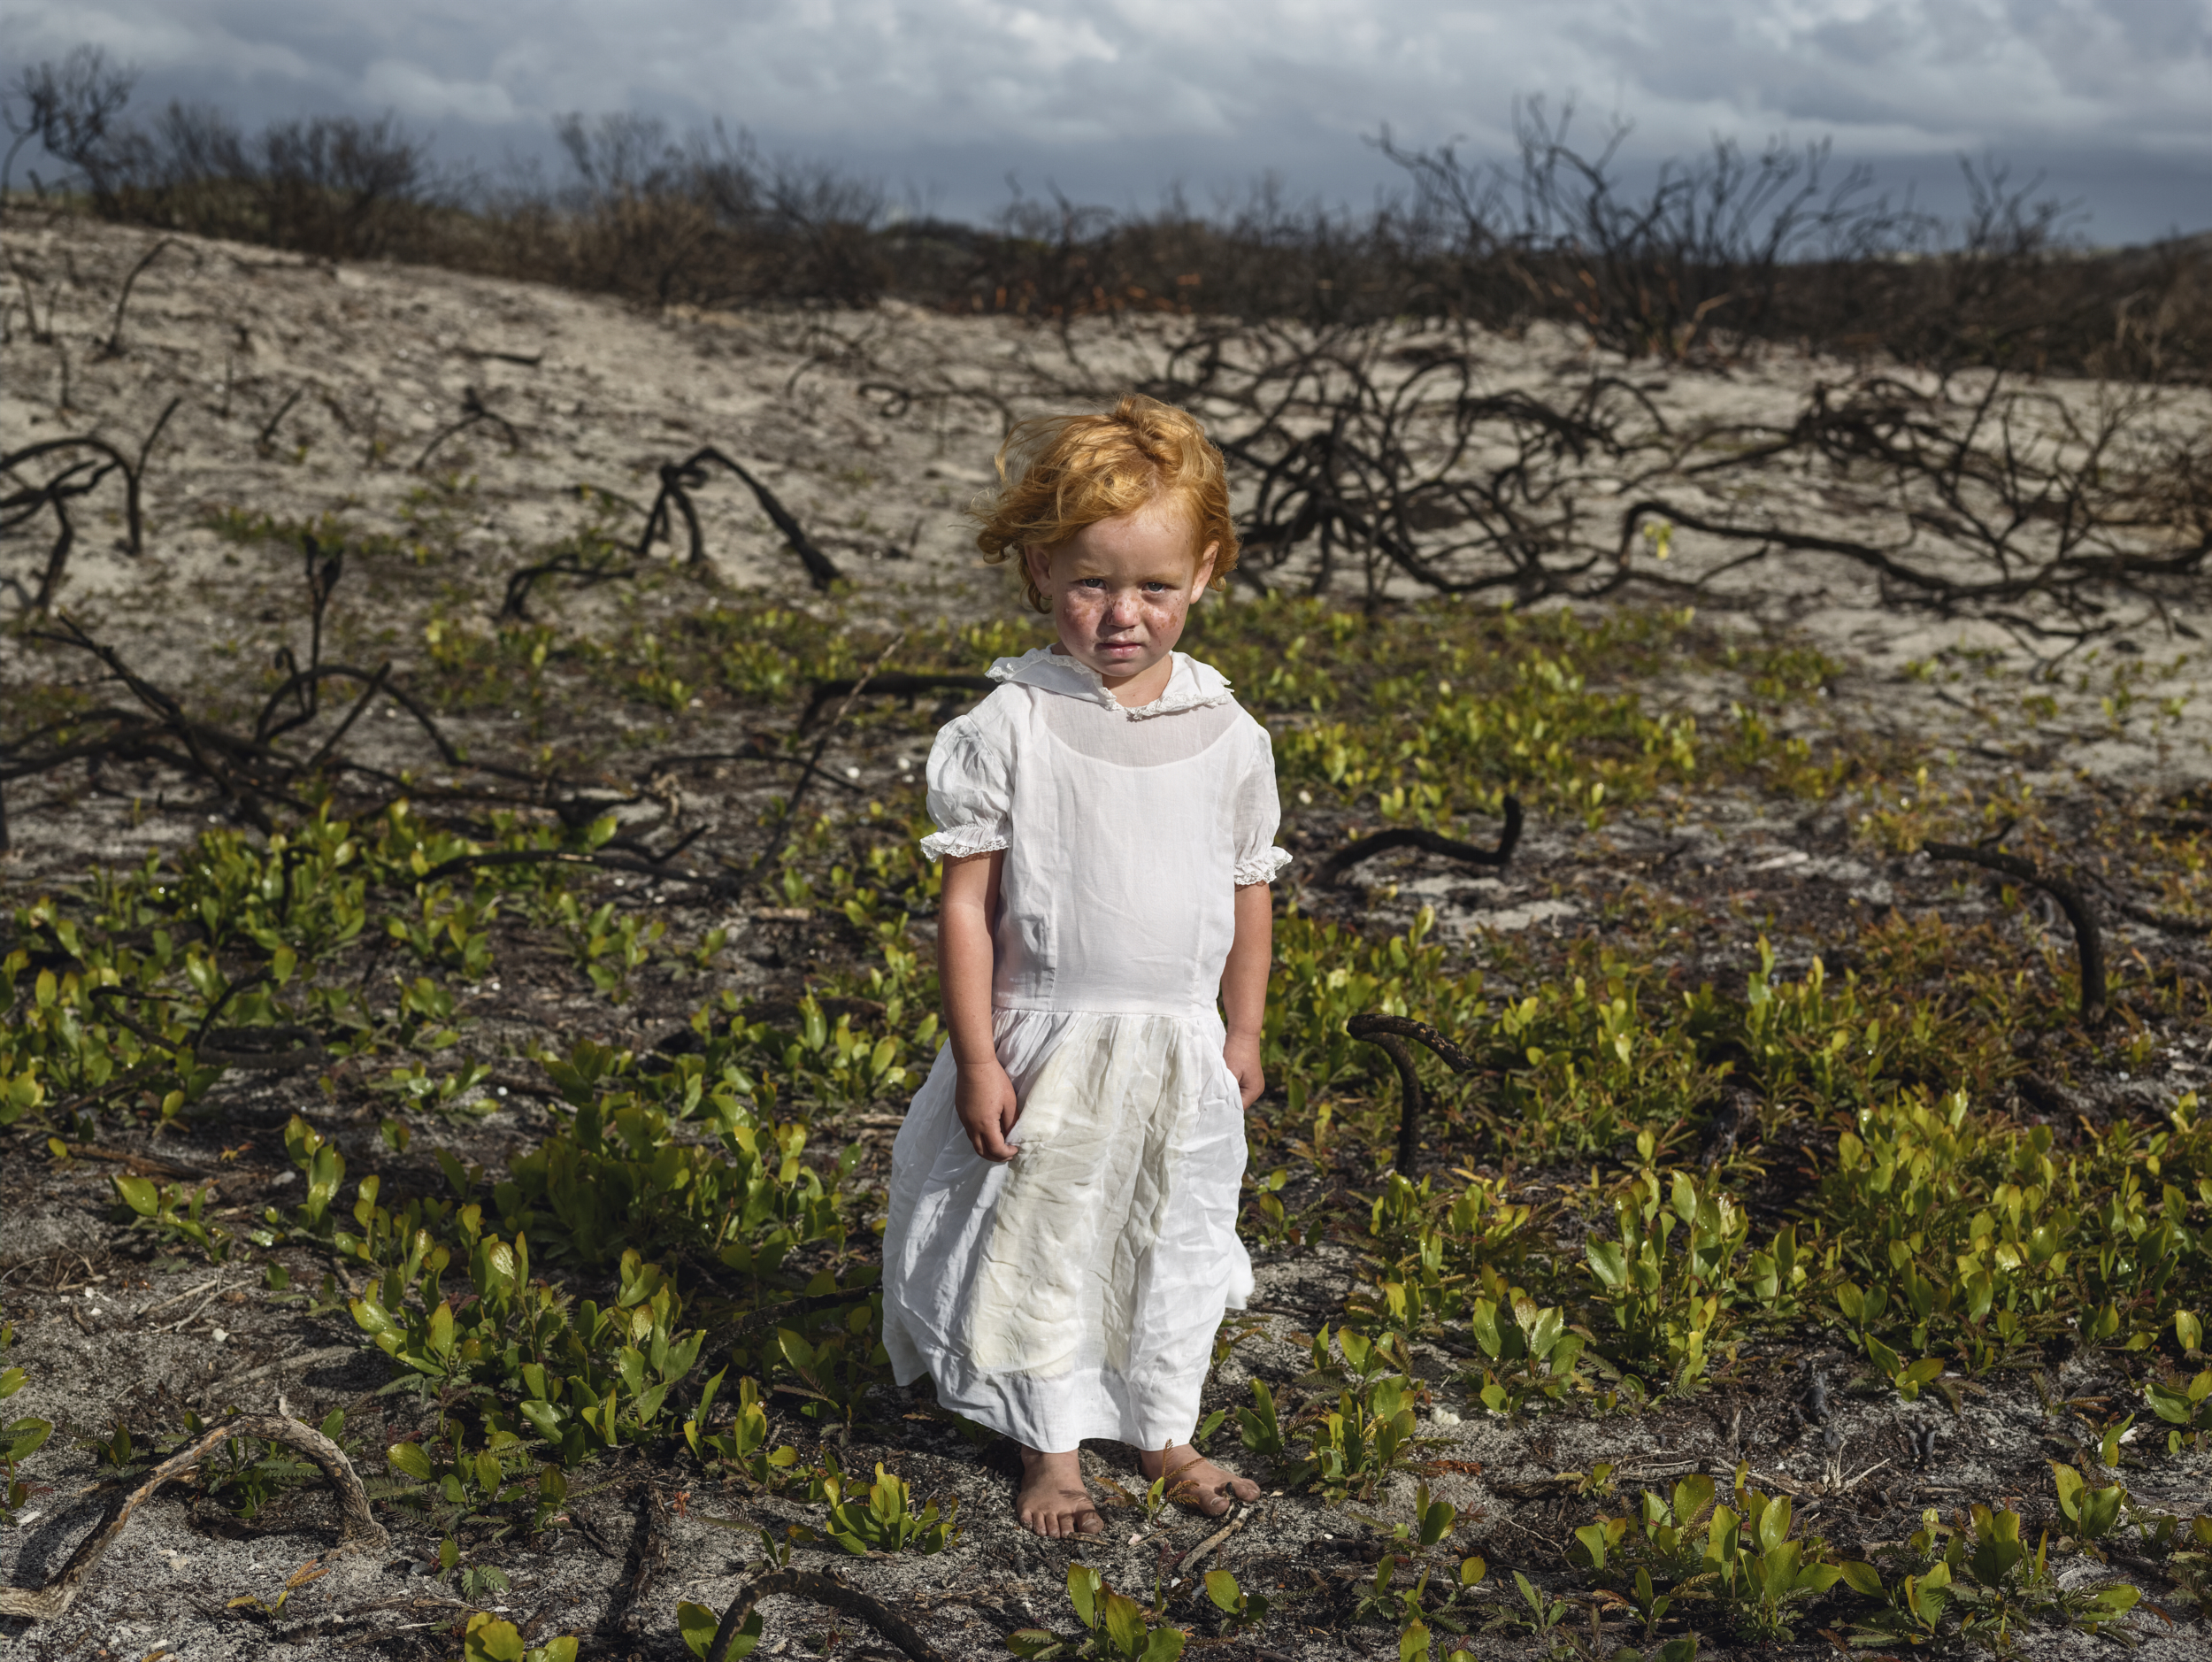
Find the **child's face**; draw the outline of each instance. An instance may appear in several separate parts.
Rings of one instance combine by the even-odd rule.
[[[1212,574],[1216,546],[1210,544],[1194,565],[1189,522],[1179,503],[1156,501],[1133,513],[1090,524],[1054,550],[1027,550],[1030,569],[1049,605],[1061,642],[1066,652],[1095,671],[1111,686],[1129,681],[1164,665],[1183,631],[1190,606],[1202,593]]]

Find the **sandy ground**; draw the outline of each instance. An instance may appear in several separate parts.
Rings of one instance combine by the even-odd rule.
[[[254,566],[203,521],[218,506],[302,518],[331,512],[404,537],[411,517],[442,511],[432,482],[445,469],[475,475],[466,543],[503,566],[578,523],[577,485],[649,500],[657,466],[711,443],[757,473],[856,583],[911,605],[972,606],[982,583],[960,518],[1008,419],[1091,398],[1157,365],[1167,324],[1054,336],[1008,322],[916,314],[652,315],[554,290],[387,266],[320,268],[243,248],[176,239],[135,281],[116,354],[104,355],[121,279],[156,239],[116,228],[19,222],[9,230],[18,290],[0,369],[0,443],[97,431],[134,452],[171,398],[182,398],[147,466],[145,552],[123,556],[113,486],[85,525],[60,600],[165,670],[217,647],[265,650],[297,574]],[[1833,719],[1934,740],[2047,790],[2085,774],[2152,792],[2204,780],[2212,714],[2197,696],[2202,593],[2069,658],[1996,624],[1897,617],[1848,569],[1812,561],[1745,573],[1713,596],[1744,629],[1786,623],[1847,662]],[[105,1170],[12,1173],[0,1201],[0,1272],[11,1310],[38,1313],[9,1356],[35,1376],[6,1412],[48,1414],[87,1436],[120,1412],[234,1404],[317,1419],[336,1407],[378,1447],[385,1370],[343,1315],[264,1301],[240,1268],[149,1284],[143,1266],[114,1252]],[[1643,1482],[1740,1458],[1802,1489],[1807,1505],[1908,1532],[1923,1506],[2025,1488],[2087,1427],[2018,1384],[2001,1386],[1922,1469],[1905,1432],[1935,1415],[1871,1396],[1837,1404],[1845,1475],[1878,1468],[1847,1494],[1825,1485],[1827,1454],[1792,1391],[1634,1420],[1430,1421],[1450,1470],[1433,1487],[1494,1529],[1554,1548],[1588,1511],[1548,1486],[1555,1473],[1608,1458]],[[216,1506],[158,1502],[122,1539],[65,1621],[0,1626],[0,1655],[104,1658],[453,1654],[457,1596],[404,1542],[381,1560],[342,1560],[270,1619],[226,1607],[249,1592],[267,1600],[334,1539],[334,1512],[311,1487],[246,1527]],[[674,1602],[722,1603],[739,1588],[752,1540],[711,1521],[733,1503],[634,1473],[573,1509],[585,1525],[511,1561],[512,1591],[494,1599],[534,1637],[582,1634],[585,1655],[675,1658]],[[1004,1655],[1007,1628],[1064,1620],[1064,1552],[1001,1526],[1005,1485],[951,1435],[920,1428],[899,1456],[918,1492],[958,1493],[972,1529],[945,1556],[861,1566],[856,1575],[917,1619],[948,1656]],[[1749,816],[1684,833],[1707,866],[1886,902],[1906,866],[1847,853],[1835,828]],[[1245,1400],[1248,1376],[1298,1372],[1291,1334],[1329,1318],[1355,1284],[1350,1263],[1317,1250],[1262,1258],[1257,1331],[1219,1371],[1209,1402]],[[1854,367],[1777,353],[1720,373],[1619,365],[1673,422],[1790,419],[1813,383]],[[0,1578],[25,1587],[58,1566],[97,1512],[93,1456],[58,1435],[36,1467],[46,1491],[0,1542]],[[1272,1501],[1210,1564],[1298,1566],[1348,1605],[1374,1550],[1318,1508]],[[727,582],[810,593],[750,493],[718,478],[699,494],[707,553]],[[1210,1528],[1115,1507],[1109,1538],[1085,1554],[1111,1581],[1140,1592]],[[1576,901],[1521,878],[1450,885],[1456,928],[1548,927],[1571,916]],[[865,1625],[795,1601],[771,1600],[764,1654],[892,1652]],[[1593,360],[1560,337],[1479,343],[1492,385],[1556,391],[1588,375]],[[1328,1635],[1278,1626],[1262,1633],[1258,1653],[1307,1661],[1388,1652],[1393,1632],[1374,1625]],[[1848,523],[1847,481],[1775,481],[1775,501],[1816,525]],[[267,1085],[239,1097],[232,1120],[268,1147],[305,1089]],[[2140,1498],[2201,1510],[2209,1471],[2202,1460],[2166,1472]],[[2204,1655],[2204,1627],[2137,1621],[2147,1657]],[[482,420],[413,466],[472,389],[515,431]],[[0,573],[29,581],[46,544],[21,532],[0,546]],[[490,1143],[519,1143],[531,1124],[511,1107],[478,1129]],[[54,876],[127,849],[46,847]],[[1726,553],[1683,534],[1676,570],[1711,569]],[[2096,1641],[2039,1633],[2032,1655],[2090,1655]],[[1536,1655],[1525,1635],[1471,1641],[1483,1658]],[[281,1181],[281,1156],[241,1167],[241,1188]],[[2032,695],[2054,702],[2025,742],[2014,712]],[[799,1521],[810,1508],[759,1501],[750,1522]],[[1409,1516],[1409,1480],[1373,1509],[1386,1520]],[[2202,423],[2204,402],[2177,396],[2163,420]],[[1655,692],[1694,706],[1712,695],[1688,681]],[[2088,1370],[2051,1381],[2062,1397],[2099,1388]],[[1171,1589],[1179,1620],[1195,1616],[1189,1583]]]

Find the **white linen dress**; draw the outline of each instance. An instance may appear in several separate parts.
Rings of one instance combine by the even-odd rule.
[[[1218,1321],[1251,1292],[1250,1262],[1235,1233],[1246,1147],[1240,1089],[1225,1059],[1217,994],[1234,933],[1234,888],[1273,880],[1291,857],[1272,845],[1279,816],[1271,741],[1216,671],[1178,652],[1164,696],[1143,708],[1123,709],[1094,671],[1041,648],[991,666],[997,690],[939,733],[928,764],[928,812],[940,830],[922,843],[933,858],[1006,850],[995,932],[994,1039],[1020,1103],[1013,1161],[995,1166],[976,1155],[955,1112],[956,1066],[948,1045],[910,1105],[895,1144],[884,1250],[884,1342],[901,1385],[931,1375],[940,1404],[1042,1451],[1064,1452],[1094,1437],[1157,1449],[1191,1435]]]

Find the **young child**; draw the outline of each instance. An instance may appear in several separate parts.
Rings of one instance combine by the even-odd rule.
[[[1002,489],[977,507],[986,557],[1018,559],[1030,604],[1051,615],[1059,642],[992,666],[997,690],[938,735],[928,766],[929,854],[944,861],[939,957],[948,1039],[896,1138],[884,1244],[884,1340],[901,1384],[930,1374],[940,1403],[1022,1444],[1021,1522],[1045,1536],[1096,1533],[1102,1527],[1077,1463],[1082,1439],[1115,1438],[1135,1446],[1145,1477],[1211,1515],[1259,1492],[1189,1446],[1214,1335],[1225,1309],[1243,1307],[1253,1282],[1235,1228],[1245,1155],[1243,1112],[1263,1090],[1260,1042],[1271,943],[1270,883],[1291,858],[1272,846],[1279,814],[1270,739],[1213,669],[1174,650],[1190,606],[1232,567],[1238,551],[1221,458],[1193,417],[1148,397],[1126,396],[1110,412],[1024,423],[999,452]]]

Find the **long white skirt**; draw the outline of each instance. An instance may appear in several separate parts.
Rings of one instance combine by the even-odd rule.
[[[1021,1150],[1010,1163],[994,1166],[973,1152],[955,1112],[956,1066],[946,1047],[910,1107],[895,1145],[884,1250],[884,1343],[902,1386],[928,1373],[941,1404],[1042,1451],[1071,1451],[1085,1438],[1115,1439],[1151,1450],[1187,1440],[1194,1430],[1214,1335],[1225,1309],[1243,1307],[1253,1287],[1249,1260],[1235,1233],[1246,1148],[1238,1082],[1222,1058],[1223,1027],[1210,1011],[1185,1017],[1002,1011],[995,1017],[995,1043],[1023,1109],[1009,1139]]]

